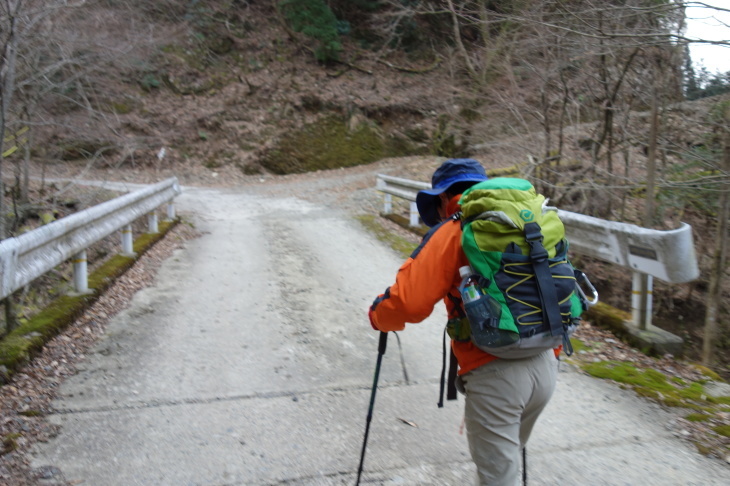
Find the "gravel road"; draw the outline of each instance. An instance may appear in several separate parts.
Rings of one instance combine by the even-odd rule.
[[[130,305],[110,321],[105,334],[79,366],[79,373],[62,383],[49,420],[61,427],[56,438],[33,447],[32,467],[50,472],[42,484],[137,485],[354,485],[369,401],[378,337],[370,328],[364,312],[374,297],[390,284],[402,258],[363,229],[352,216],[353,207],[377,204],[372,172],[358,170],[322,174],[226,189],[185,187],[177,206],[203,235],[188,242],[163,263],[153,284],[136,294]],[[536,427],[529,449],[529,485],[730,485],[730,467],[705,457],[670,431],[674,415],[611,384],[585,376],[567,364],[562,364],[557,393]],[[365,465],[364,484],[452,485],[471,484],[474,473],[461,427],[463,401],[448,402],[442,410],[437,407],[444,311],[439,307],[429,319],[399,334],[409,381],[405,381],[398,345],[392,336],[383,363]]]

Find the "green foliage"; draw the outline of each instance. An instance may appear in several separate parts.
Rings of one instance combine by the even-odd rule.
[[[190,0],[187,6],[187,10],[183,18],[198,28],[205,27],[210,23],[212,14],[215,12],[206,4],[210,2],[203,2],[199,0]]]
[[[368,0],[328,0],[327,4],[338,19],[337,26],[338,33],[343,36],[349,36],[363,48],[371,48],[382,43],[383,39],[383,34],[382,27],[378,28],[374,26],[372,15],[379,10],[393,8],[385,2]]]
[[[339,24],[333,12],[323,0],[281,0],[278,5],[288,23],[292,29],[316,40],[319,44],[315,49],[315,57],[320,61],[325,62],[338,60],[342,47],[339,38],[338,27],[344,30],[345,24]]]
[[[335,4],[342,4],[339,8],[354,8],[368,12],[372,12],[376,10],[381,7],[381,1],[375,0],[341,0],[333,2]]]
[[[336,29],[338,34],[344,36],[350,34],[350,33],[352,29],[351,25],[348,21],[344,20],[338,20],[336,23]]]
[[[411,50],[421,45],[424,40],[424,33],[415,18],[411,18],[405,17],[397,25],[394,34],[395,34],[391,42],[391,46],[394,47],[401,46],[407,50]]]
[[[723,73],[717,72],[711,75],[705,67],[700,68],[699,74],[695,75],[695,71],[690,67],[685,66],[685,95],[688,100],[694,100],[718,95],[730,92],[730,71]]]
[[[140,86],[144,91],[149,92],[159,88],[161,84],[160,80],[153,74],[148,73],[144,75],[140,82]]]

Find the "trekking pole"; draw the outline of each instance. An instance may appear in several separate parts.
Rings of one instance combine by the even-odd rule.
[[[382,358],[385,353],[387,341],[387,333],[381,331],[380,333],[378,349],[378,354],[375,371],[369,406],[366,422],[366,425],[357,475],[356,486],[360,484],[360,480],[363,467],[366,448],[373,411],[378,379],[379,377]]]
[[[524,446],[522,451],[523,459],[523,486],[527,486],[527,457],[526,446]]]

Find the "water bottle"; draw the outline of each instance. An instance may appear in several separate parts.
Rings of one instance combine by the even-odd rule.
[[[479,300],[484,294],[484,293],[478,283],[478,276],[473,271],[470,266],[463,266],[458,270],[462,279],[461,294],[463,303],[465,304]]]
[[[498,302],[484,291],[479,282],[479,277],[470,266],[463,266],[459,270],[462,281],[460,289],[465,311],[471,327],[472,339],[479,345],[483,344],[489,346],[501,342],[499,324],[501,313],[501,308]]]

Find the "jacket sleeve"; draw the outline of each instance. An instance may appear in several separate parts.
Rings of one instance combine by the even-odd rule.
[[[458,268],[467,263],[460,244],[461,231],[459,221],[448,220],[427,233],[420,245],[399,269],[395,283],[389,287],[383,295],[378,297],[371,307],[373,322],[382,331],[396,331],[404,329],[406,323],[418,323],[427,318],[432,312],[436,303],[445,297],[458,281]]]

